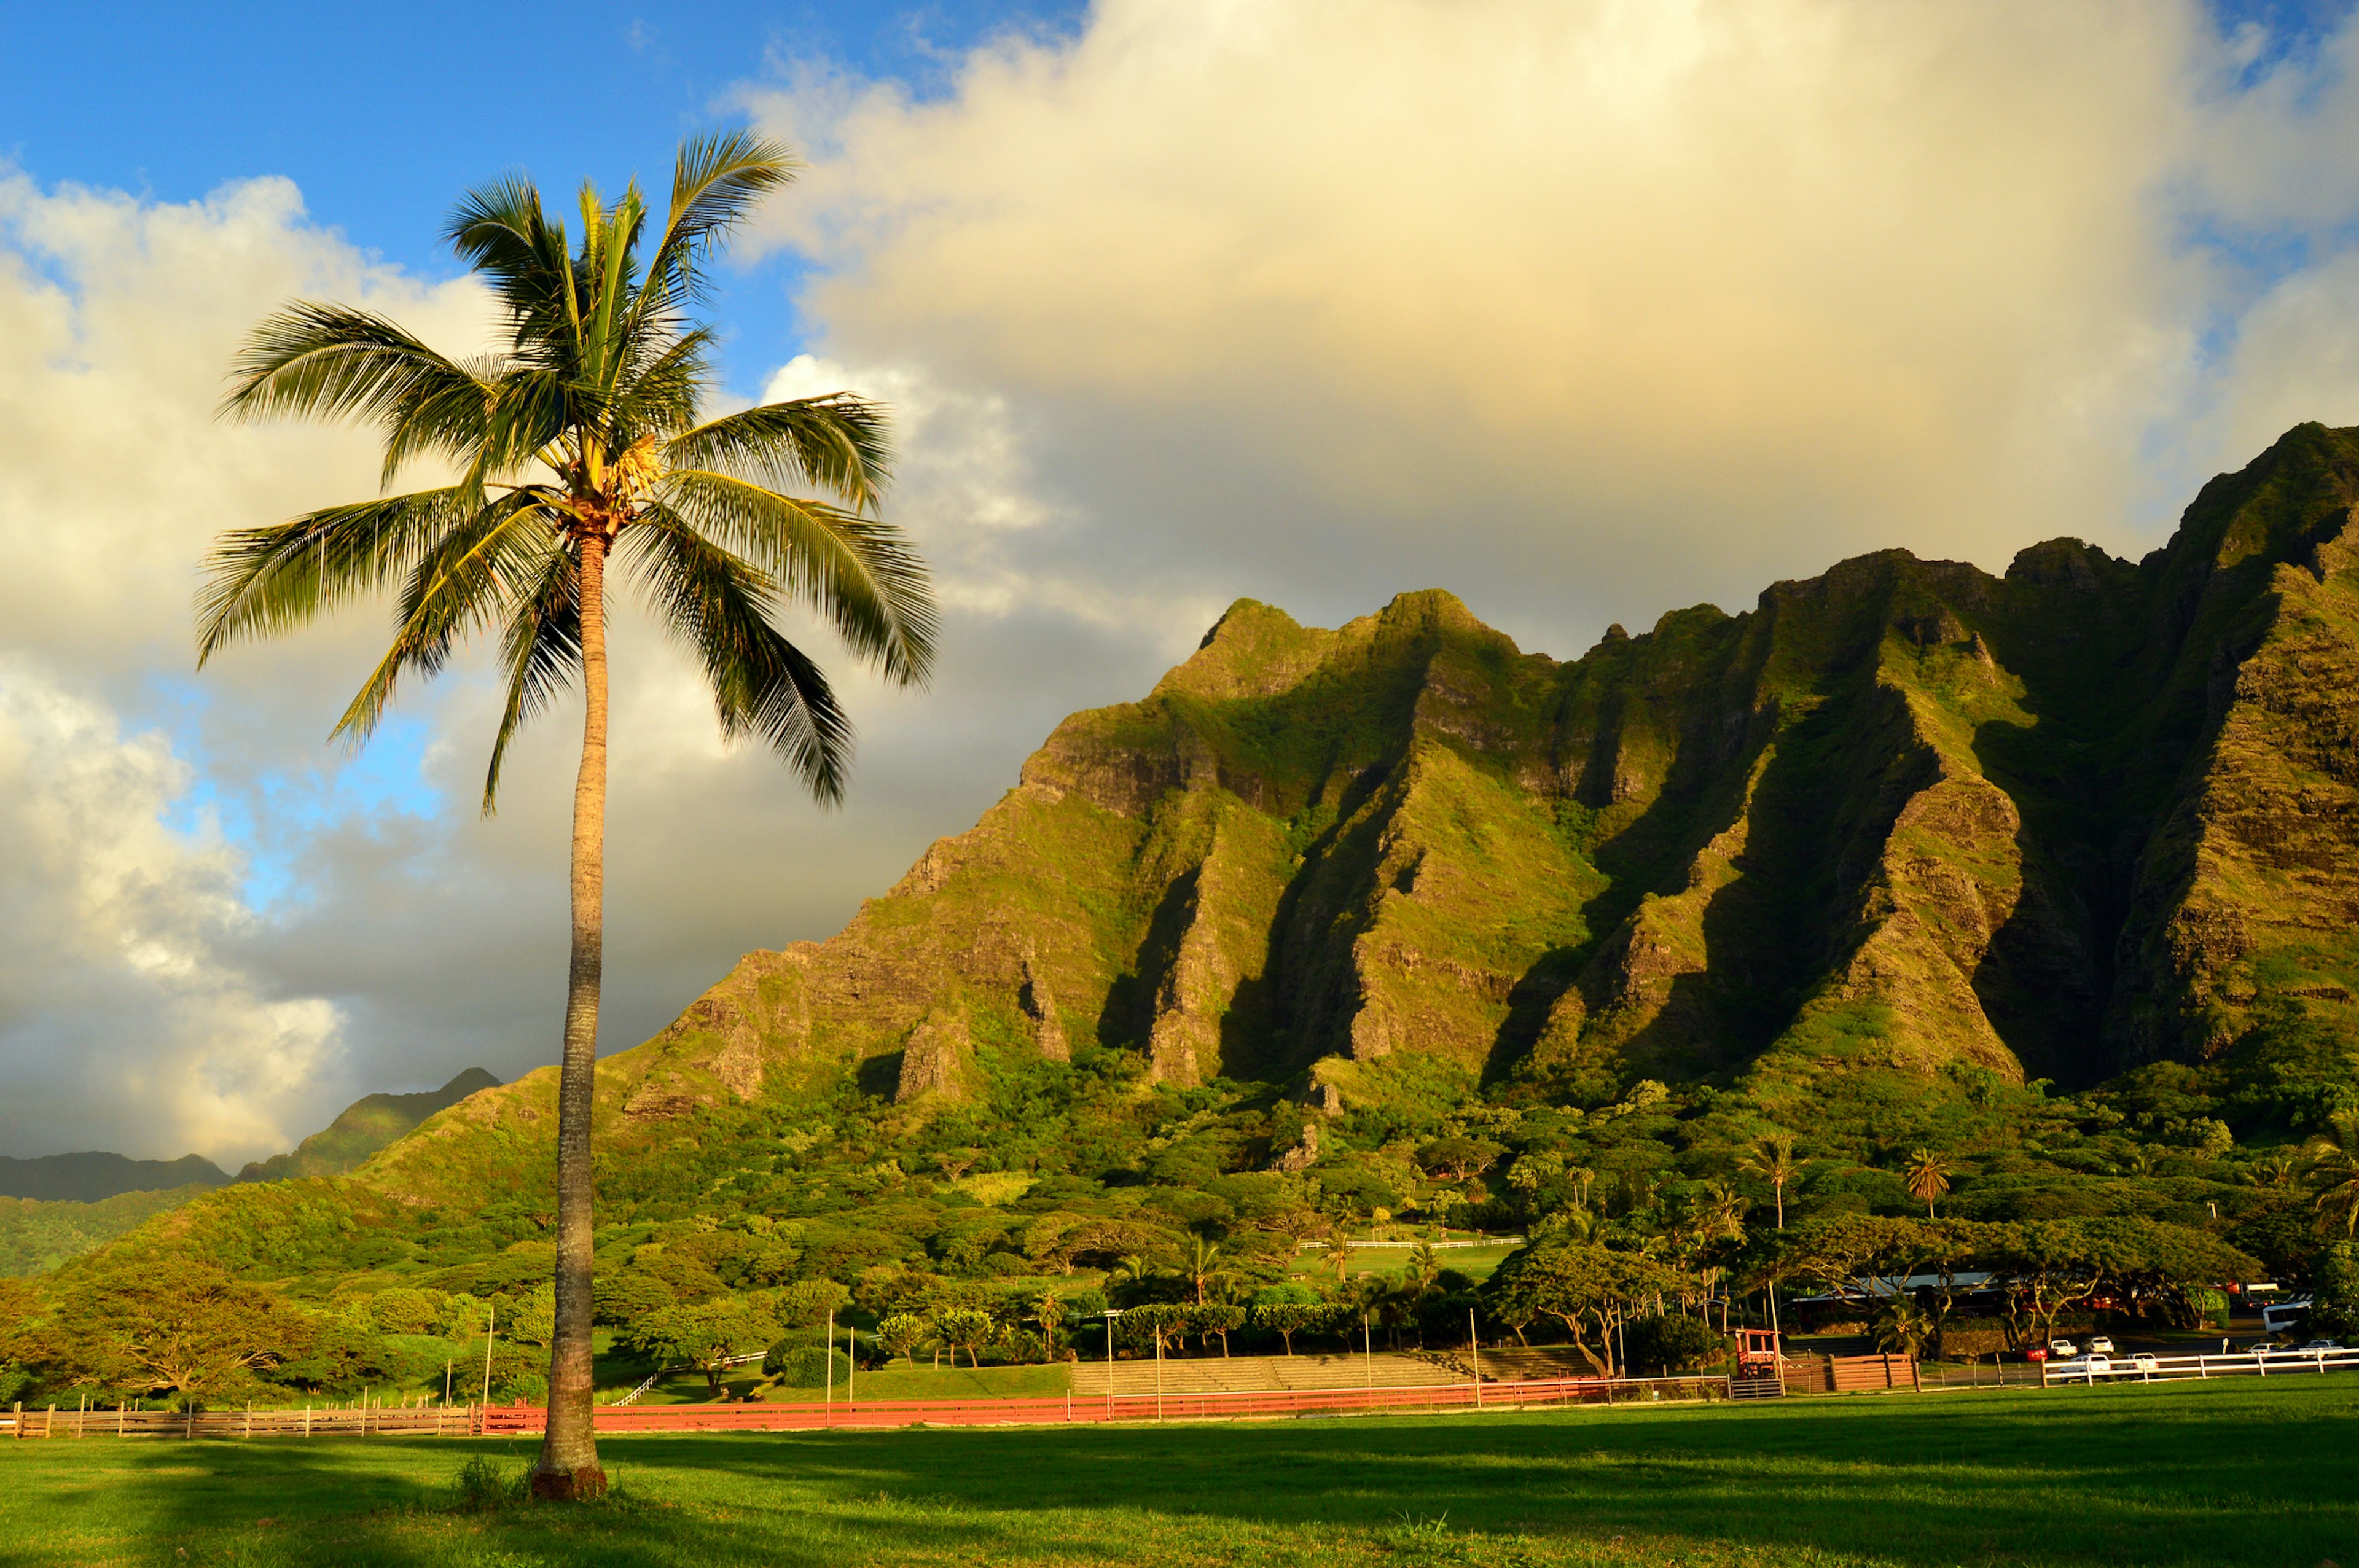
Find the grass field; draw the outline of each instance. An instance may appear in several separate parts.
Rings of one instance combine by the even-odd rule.
[[[577,1509],[518,1504],[466,1511],[454,1486],[463,1463],[480,1454],[520,1474],[529,1444],[376,1440],[239,1444],[90,1440],[0,1444],[0,1561],[14,1564],[460,1565],[799,1565],[995,1563],[1642,1565],[2271,1564],[2359,1561],[2359,1379],[1857,1398],[1746,1405],[1105,1430],[990,1430],[610,1439],[601,1445],[618,1488],[608,1503]]]

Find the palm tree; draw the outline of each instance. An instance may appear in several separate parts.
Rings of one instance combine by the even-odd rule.
[[[584,186],[578,251],[527,179],[512,176],[469,192],[451,215],[446,237],[489,287],[502,314],[503,344],[483,358],[446,357],[386,318],[339,305],[300,301],[262,321],[241,350],[223,409],[228,416],[354,418],[381,429],[386,487],[419,460],[445,466],[450,483],[327,508],[279,524],[232,531],[216,544],[198,605],[200,665],[237,639],[285,633],[371,592],[394,589],[398,612],[392,644],[334,728],[357,741],[372,732],[406,674],[431,676],[469,636],[497,626],[507,693],[486,773],[483,809],[493,810],[505,752],[518,728],[580,679],[586,708],[571,838],[572,935],[559,1101],[556,1302],[549,1421],[532,1486],[544,1497],[592,1497],[604,1487],[591,1426],[592,1111],[603,943],[603,860],[608,708],[606,624],[609,564],[703,665],[724,735],[766,741],[824,804],[842,797],[850,760],[850,726],[821,670],[775,627],[777,614],[798,602],[828,620],[853,654],[900,683],[923,680],[932,657],[936,617],[925,569],[897,530],[875,516],[889,458],[884,410],[846,393],[704,417],[713,334],[690,322],[708,258],[758,198],[789,181],[796,165],[781,147],[742,132],[691,140],[679,149],[666,222],[647,250],[647,208],[635,182],[611,205]],[[809,485],[832,500],[795,499],[779,488]]]
[[[1207,1286],[1216,1281],[1224,1279],[1234,1271],[1219,1264],[1220,1246],[1197,1236],[1191,1238],[1190,1252],[1180,1260],[1180,1272],[1190,1283],[1196,1305],[1205,1305]]]
[[[2311,1136],[2303,1146],[2302,1163],[2304,1176],[2317,1191],[2313,1205],[2319,1228],[2327,1234],[2340,1228],[2347,1239],[2359,1235],[2359,1110],[2345,1109],[2332,1113],[2322,1129]]]
[[[1783,1229],[1783,1191],[1799,1169],[1794,1154],[1795,1140],[1793,1134],[1781,1132],[1767,1135],[1756,1140],[1739,1163],[1742,1171],[1768,1181],[1774,1191],[1777,1230]]]
[[[1332,1226],[1322,1254],[1322,1260],[1334,1270],[1339,1283],[1345,1278],[1353,1252],[1348,1228],[1339,1220]]]
[[[1934,1217],[1934,1201],[1950,1190],[1950,1169],[1929,1149],[1919,1147],[1910,1154],[1904,1170],[1905,1182],[1908,1191],[1920,1201],[1927,1203],[1929,1218]]]

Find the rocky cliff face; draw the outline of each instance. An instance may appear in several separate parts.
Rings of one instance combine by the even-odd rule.
[[[2086,1082],[2143,1059],[2235,1057],[2282,1081],[2353,1081],[2359,986],[2359,434],[2304,426],[2198,497],[2170,546],[2134,565],[2069,539],[2027,548],[2004,576],[1889,551],[1769,589],[1747,613],[1680,610],[1635,638],[1617,628],[1574,663],[1523,653],[1445,592],[1415,593],[1332,632],[1241,600],[1146,700],[1066,719],[972,831],[942,840],[831,941],[752,955],[654,1042],[605,1065],[601,1099],[620,1125],[656,1127],[695,1106],[842,1082],[919,1103],[985,1095],[995,1065],[1098,1047],[1139,1053],[1158,1080],[1269,1079],[1324,1106],[1477,1077],[1596,1101],[1641,1076],[1731,1081],[1796,1119],[1849,1078],[1969,1093],[1978,1073]],[[549,1088],[533,1081],[470,1100],[469,1116],[531,1114]]]

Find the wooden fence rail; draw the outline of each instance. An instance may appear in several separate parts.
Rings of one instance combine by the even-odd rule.
[[[1710,1376],[1641,1379],[1569,1379],[1375,1388],[969,1400],[598,1407],[594,1417],[600,1433],[795,1430],[1251,1419],[1386,1411],[1437,1412],[1458,1410],[1728,1398],[1727,1379]],[[527,1405],[277,1411],[18,1410],[7,1420],[9,1436],[23,1438],[136,1436],[230,1439],[338,1435],[538,1435],[546,1421],[545,1408]]]

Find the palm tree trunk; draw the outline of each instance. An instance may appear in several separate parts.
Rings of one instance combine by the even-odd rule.
[[[557,1254],[555,1274],[555,1319],[544,1444],[531,1479],[535,1496],[564,1499],[592,1498],[604,1492],[607,1479],[597,1461],[593,1425],[592,1128],[594,1097],[596,1033],[603,961],[603,828],[606,790],[608,694],[603,578],[608,540],[592,532],[582,538],[580,578],[582,644],[585,700],[584,738],[574,803],[571,876],[572,937],[559,1092]]]

